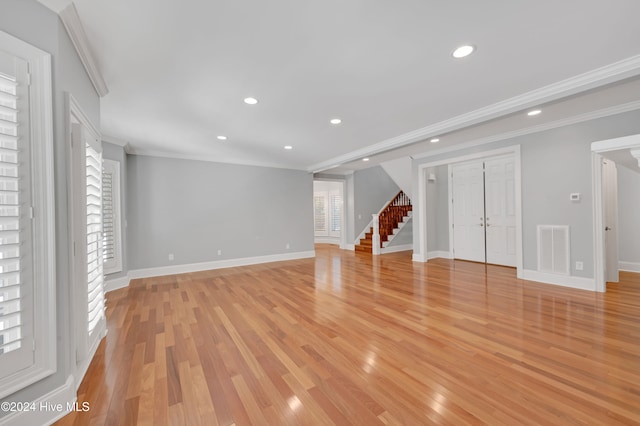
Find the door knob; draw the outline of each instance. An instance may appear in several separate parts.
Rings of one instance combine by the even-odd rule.
[[[607,226],[605,227],[605,231],[608,231],[612,229],[613,228],[611,228]]]

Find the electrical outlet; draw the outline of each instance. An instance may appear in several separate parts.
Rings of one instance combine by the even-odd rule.
[[[584,265],[582,261],[576,261],[575,268],[576,270],[581,271],[584,269]]]
[[[174,259],[174,253],[173,255],[172,253],[168,255],[168,259],[169,261],[173,261]]]
[[[222,250],[219,249],[217,252],[217,253],[219,256],[222,255]]]
[[[287,243],[285,248],[288,249],[290,249],[290,245],[291,244]]]

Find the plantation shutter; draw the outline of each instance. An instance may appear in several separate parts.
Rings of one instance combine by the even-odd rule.
[[[31,215],[30,164],[28,109],[27,64],[23,61],[0,51],[0,378],[34,364],[33,323],[33,292],[32,253],[33,249]]]
[[[118,272],[122,270],[122,262],[120,232],[120,205],[119,201],[120,195],[119,162],[106,159],[104,158],[102,172],[102,201],[103,223],[103,265],[104,273],[107,274]]]
[[[88,331],[90,336],[99,322],[104,316],[104,291],[102,242],[102,151],[86,142],[86,204],[87,226],[86,232],[87,242],[87,273],[88,295]]]
[[[330,194],[330,212],[331,220],[330,218],[332,232],[337,232],[341,231],[342,204],[342,196],[339,194]]]
[[[326,201],[326,197],[323,193],[322,195],[314,195],[314,229],[316,235],[327,235],[327,220]]]

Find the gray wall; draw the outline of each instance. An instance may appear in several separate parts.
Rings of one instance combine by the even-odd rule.
[[[53,77],[53,112],[56,234],[57,318],[57,373],[9,396],[5,400],[18,401],[32,401],[58,387],[62,386],[71,370],[72,353],[70,339],[71,324],[68,313],[70,309],[69,280],[69,270],[68,211],[66,179],[67,167],[65,101],[65,92],[72,93],[94,125],[99,128],[100,103],[97,95],[80,62],[61,22],[56,14],[34,0],[2,0],[2,11],[0,15],[0,31],[4,31],[51,54]],[[0,417],[6,414],[0,412]]]
[[[121,222],[122,260],[122,271],[115,273],[105,276],[107,280],[119,278],[127,275],[128,268],[127,225],[127,196],[127,155],[123,147],[103,141],[102,145],[103,151],[103,158],[112,160],[120,163],[120,194],[121,216]]]
[[[489,144],[438,155],[414,161],[414,180],[416,189],[418,176],[417,165],[517,144],[521,144],[522,162],[523,257],[525,270],[537,270],[537,251],[536,230],[537,224],[570,225],[571,275],[582,277],[593,277],[593,240],[590,142],[640,133],[640,110],[599,119]],[[582,200],[576,204],[568,200],[571,192],[578,192],[582,194]],[[584,261],[584,271],[575,271],[575,261]]]
[[[155,267],[299,252],[314,250],[312,205],[313,179],[311,174],[301,171],[130,155],[127,161],[128,266],[130,270]],[[167,259],[171,252],[175,257],[172,262]],[[216,253],[222,249],[222,256]],[[290,249],[284,248],[288,242]]]
[[[353,174],[354,180],[354,234],[348,236],[348,241],[354,242],[358,235],[362,232],[372,219],[372,215],[377,213],[401,190],[384,170],[379,166],[374,167],[357,171]]]
[[[403,245],[409,245],[413,243],[413,220],[415,219],[410,219],[407,223],[398,233],[393,240],[389,243],[387,247],[393,247]]]
[[[640,169],[633,171],[618,164],[618,213],[619,221],[618,225],[619,233],[619,261],[624,262],[635,263],[640,267]]]
[[[449,230],[448,193],[448,167],[443,165],[427,169],[427,176],[432,172],[436,178],[435,182],[426,181],[427,219],[427,245],[429,251],[449,251]],[[415,241],[418,241],[417,227],[414,227],[414,235]],[[415,213],[413,217],[417,217]]]

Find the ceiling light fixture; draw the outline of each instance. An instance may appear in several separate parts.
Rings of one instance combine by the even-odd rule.
[[[334,118],[330,120],[330,123],[334,125],[337,125],[342,123],[342,120],[338,118]]]
[[[429,141],[432,143],[436,143],[440,141],[440,139],[438,138],[434,138]]]
[[[254,105],[258,103],[258,100],[256,98],[250,97],[248,97],[244,99],[245,104]]]
[[[283,149],[288,150],[292,150],[293,148],[292,146],[288,145],[283,147],[285,148]]]
[[[537,109],[536,110],[532,110],[527,113],[528,116],[533,116],[537,115],[541,113],[541,110]]]
[[[363,158],[362,160],[363,162],[367,162],[371,159],[367,158]]]
[[[218,138],[216,139],[221,140],[227,140],[227,137],[225,136],[221,135],[216,137]]]
[[[475,48],[474,46],[470,45],[464,45],[459,47],[453,51],[452,56],[457,59],[463,58],[469,55],[474,52]]]

